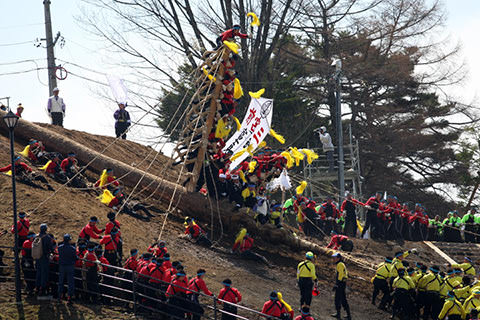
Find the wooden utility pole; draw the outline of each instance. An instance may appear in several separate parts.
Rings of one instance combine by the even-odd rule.
[[[53,90],[57,85],[57,80],[55,75],[56,67],[54,52],[54,48],[56,43],[60,36],[60,32],[57,33],[55,40],[53,39],[52,28],[51,16],[50,9],[50,0],[43,0],[44,7],[45,23],[46,39],[41,39],[46,41],[47,59],[48,72],[49,86],[49,96],[53,95]]]

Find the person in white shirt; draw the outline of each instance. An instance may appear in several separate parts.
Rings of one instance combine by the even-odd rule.
[[[329,167],[328,171],[333,173],[334,169],[334,146],[332,142],[331,136],[326,132],[326,128],[327,127],[323,126],[315,130],[319,135],[320,140],[323,146],[323,150],[326,154]]]
[[[62,98],[58,96],[59,92],[59,88],[54,88],[53,91],[53,96],[52,96],[48,99],[48,103],[47,108],[50,118],[51,117],[53,126],[54,125],[63,126],[63,119],[65,115],[65,105]]]

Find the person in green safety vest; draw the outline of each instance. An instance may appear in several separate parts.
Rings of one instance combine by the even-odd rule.
[[[428,231],[427,238],[430,241],[439,241],[441,238],[443,231],[443,223],[440,219],[440,215],[436,215],[434,219],[429,219]]]
[[[462,223],[460,217],[458,217],[458,213],[456,210],[452,212],[449,212],[447,217],[444,221],[445,231],[445,241],[450,242],[462,242],[461,234],[460,229]]]
[[[286,223],[291,226],[296,226],[296,217],[294,208],[293,204],[295,200],[294,198],[288,198],[284,203],[282,207],[283,215]]]
[[[461,220],[461,223],[465,225],[465,230],[464,234],[465,242],[470,243],[474,243],[476,239],[475,233],[477,228],[476,222],[475,219],[475,212],[471,212],[473,211],[471,210],[465,214],[464,215]]]

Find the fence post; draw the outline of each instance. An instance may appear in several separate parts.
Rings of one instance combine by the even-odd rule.
[[[214,295],[213,297],[214,311],[214,320],[217,320],[217,299]]]
[[[133,302],[133,309],[135,315],[137,313],[136,296],[136,272],[134,271],[132,271],[132,284]]]

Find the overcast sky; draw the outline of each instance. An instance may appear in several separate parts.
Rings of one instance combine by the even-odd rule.
[[[66,80],[57,82],[67,107],[64,125],[66,128],[86,131],[92,133],[107,135],[114,135],[112,114],[116,106],[102,97],[94,93],[102,85],[80,78],[79,76],[106,83],[106,77],[100,73],[116,74],[120,77],[125,76],[128,70],[123,70],[109,65],[109,55],[104,49],[104,44],[83,29],[75,18],[81,16],[82,1],[75,0],[51,0],[51,7],[54,35],[60,30],[66,41],[63,49],[57,45],[55,52],[58,64],[63,64],[70,73]],[[23,0],[21,8],[18,1],[0,1],[0,10],[3,14],[0,26],[0,98],[10,96],[10,105],[16,106],[20,101],[25,108],[24,118],[31,121],[48,122],[49,120],[45,110],[48,97],[47,70],[29,71],[36,68],[46,68],[46,49],[42,47],[38,48],[34,46],[35,38],[44,38],[45,34],[43,5],[42,0]],[[480,28],[480,0],[446,0],[445,4],[449,15],[445,35],[449,34],[453,42],[461,42],[463,48],[462,56],[468,65],[469,75],[464,84],[447,90],[465,103],[474,103],[479,92],[480,78],[480,63],[478,57],[480,46],[477,33]],[[160,134],[155,130],[139,129],[132,132],[131,138],[137,139]],[[146,88],[145,94],[157,96],[159,92],[149,92]],[[75,66],[73,63],[97,72],[88,71]],[[133,114],[133,118],[138,118],[141,114]],[[27,62],[15,63],[24,60],[36,60]],[[6,74],[18,71],[18,74]],[[64,64],[61,60],[69,62]]]

